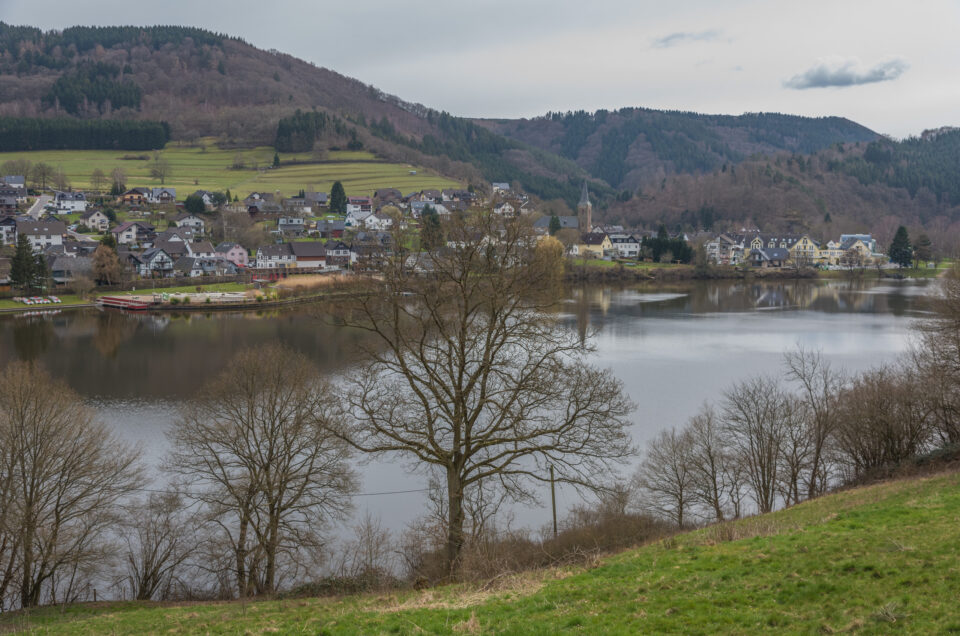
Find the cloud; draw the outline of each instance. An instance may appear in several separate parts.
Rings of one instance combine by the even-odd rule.
[[[909,64],[902,58],[893,58],[879,63],[868,69],[863,69],[857,60],[848,60],[840,62],[822,62],[802,73],[794,76],[784,82],[784,87],[800,90],[813,88],[836,87],[846,87],[895,80],[909,68]]]
[[[653,41],[654,48],[667,48],[689,42],[704,41],[711,41],[717,39],[721,34],[720,30],[713,29],[697,32],[677,32],[658,38]]]

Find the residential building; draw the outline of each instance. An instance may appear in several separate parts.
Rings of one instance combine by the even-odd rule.
[[[91,210],[82,214],[78,223],[96,231],[103,232],[108,231],[110,222],[108,217],[100,210]]]
[[[246,249],[235,243],[225,242],[215,246],[215,257],[227,260],[233,263],[239,267],[248,267],[249,255]]]
[[[278,229],[281,234],[285,236],[290,236],[299,237],[305,235],[306,227],[305,219],[301,217],[289,216],[279,217],[278,224]]]
[[[787,248],[779,247],[768,247],[766,248],[752,248],[750,252],[750,262],[754,267],[769,268],[781,268],[790,258],[790,253]]]
[[[310,241],[291,242],[290,246],[295,260],[295,267],[300,268],[312,268],[323,269],[326,265],[326,252],[323,243]]]
[[[641,243],[640,239],[635,236],[627,234],[610,234],[609,239],[612,246],[616,251],[618,256],[621,258],[635,259],[639,257]]]
[[[290,243],[275,244],[259,247],[256,256],[256,269],[273,269],[294,267],[296,261]]]
[[[167,277],[173,274],[174,259],[161,248],[154,247],[144,251],[138,258],[139,262],[139,275],[145,277]]]
[[[151,188],[147,200],[149,203],[165,205],[170,204],[174,204],[176,201],[176,188],[160,187],[158,188]]]
[[[591,233],[582,234],[579,243],[573,246],[573,254],[585,258],[602,258],[615,249],[608,235],[604,233]]]
[[[149,188],[143,188],[137,187],[125,191],[119,198],[120,202],[127,205],[142,205],[147,202],[147,199],[151,192]]]
[[[26,235],[32,247],[36,251],[41,251],[51,246],[59,246],[63,244],[63,235],[66,234],[66,227],[63,222],[54,220],[29,220],[17,220],[16,227],[17,236]]]
[[[178,228],[189,227],[199,234],[203,234],[205,231],[206,220],[196,214],[188,213],[177,215],[173,220],[175,224]]]
[[[55,191],[54,196],[54,204],[57,210],[70,213],[81,212],[85,212],[87,205],[85,194],[81,192],[69,192]]]

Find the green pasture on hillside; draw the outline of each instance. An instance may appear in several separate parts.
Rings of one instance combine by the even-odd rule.
[[[960,534],[960,475],[954,473],[928,478],[896,481],[822,497],[776,513],[713,526],[599,560],[596,564],[516,574],[478,585],[458,585],[422,590],[325,599],[305,598],[252,602],[161,604],[137,602],[110,602],[49,608],[0,616],[0,629],[22,629],[34,634],[547,634],[935,634],[960,632],[960,560],[957,555]]]
[[[378,188],[395,187],[406,193],[419,190],[461,187],[456,181],[427,172],[423,168],[378,160],[372,153],[361,151],[331,151],[324,161],[271,168],[275,149],[266,146],[250,149],[221,149],[211,143],[205,146],[188,146],[172,142],[160,153],[170,164],[171,172],[164,185],[177,188],[178,200],[198,189],[221,191],[228,190],[242,198],[252,191],[279,191],[286,196],[296,195],[300,189],[329,192],[334,181],[341,180],[348,195],[368,195]],[[138,151],[84,150],[42,151],[0,153],[0,164],[11,159],[26,159],[34,163],[44,162],[55,168],[62,167],[74,189],[90,188],[91,173],[98,167],[108,176],[114,168],[120,167],[127,173],[127,187],[159,187],[160,180],[149,177],[153,153]],[[309,153],[280,154],[281,162],[314,162]],[[246,168],[232,169],[237,154],[242,155]]]

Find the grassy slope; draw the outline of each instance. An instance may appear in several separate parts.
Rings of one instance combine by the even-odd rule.
[[[269,147],[241,150],[221,150],[210,142],[206,149],[169,144],[162,154],[171,165],[171,176],[166,179],[165,185],[177,188],[180,201],[197,189],[230,191],[242,198],[252,191],[280,191],[286,196],[294,195],[301,189],[329,192],[334,181],[341,180],[348,195],[369,195],[377,188],[396,187],[405,194],[412,191],[460,187],[457,182],[409,165],[379,161],[369,152],[331,151],[325,162],[300,165],[282,165],[276,169],[255,170],[252,166],[256,163],[261,168],[271,167],[275,150]],[[128,174],[128,187],[140,186],[157,187],[160,181],[149,176],[151,160],[121,159],[125,156],[152,155],[133,151],[88,150],[0,152],[0,164],[11,159],[27,159],[33,162],[45,162],[55,167],[62,167],[74,189],[88,188],[92,172],[99,167],[108,177],[115,167],[121,167]],[[281,154],[281,161],[311,161],[310,154]],[[231,168],[236,154],[242,154],[248,168],[236,171]],[[408,174],[415,168],[417,175]]]
[[[833,495],[777,513],[702,530],[608,558],[594,568],[522,574],[489,590],[458,587],[366,597],[188,605],[174,608],[124,602],[70,607],[63,613],[45,608],[28,617],[0,618],[0,625],[32,627],[35,633],[82,634],[119,633],[410,633],[506,633],[510,634],[609,633],[831,633],[842,630],[881,634],[896,632],[923,634],[960,631],[960,561],[956,556],[960,532],[960,474],[889,483]]]

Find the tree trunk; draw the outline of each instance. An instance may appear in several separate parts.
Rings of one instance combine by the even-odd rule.
[[[448,496],[448,520],[446,554],[447,569],[451,577],[455,575],[460,566],[460,556],[464,541],[463,528],[464,522],[463,499],[463,489],[460,476],[455,467],[448,467],[447,472]]]
[[[236,568],[238,591],[239,599],[245,598],[247,594],[246,551],[247,521],[244,518],[240,523],[240,528],[238,534],[236,553]]]

